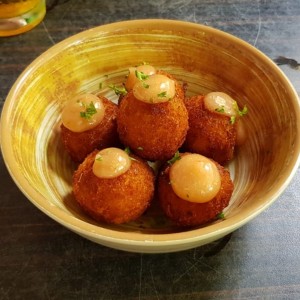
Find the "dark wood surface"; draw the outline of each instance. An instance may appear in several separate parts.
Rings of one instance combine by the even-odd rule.
[[[0,299],[191,299],[300,299],[300,206],[299,169],[289,186],[274,204],[249,223],[221,241],[191,250],[177,253],[154,255],[128,253],[107,248],[83,239],[59,225],[36,208],[23,196],[11,179],[0,155]],[[204,0],[200,1],[186,0],[121,1],[111,0],[61,0],[48,2],[49,8],[45,19],[37,28],[25,34],[9,38],[0,38],[0,97],[1,109],[10,88],[25,67],[42,52],[63,39],[81,31],[99,25],[121,20],[148,18],[164,18],[179,19],[209,25],[235,35],[255,46],[273,59],[282,56],[289,59],[279,60],[280,66],[299,93],[300,89],[300,75],[297,63],[300,59],[300,0],[266,0]]]

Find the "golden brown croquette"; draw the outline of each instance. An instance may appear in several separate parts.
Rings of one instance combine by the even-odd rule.
[[[135,98],[132,91],[126,94],[120,103],[117,120],[118,131],[121,142],[128,147],[137,155],[143,158],[151,161],[160,160],[165,160],[171,158],[177,150],[183,144],[188,128],[188,114],[184,102],[184,91],[182,86],[175,80],[175,96],[167,102],[151,104],[143,102]],[[160,71],[159,74],[163,74],[174,80],[170,75]]]
[[[132,221],[136,219],[143,214],[150,204],[154,193],[154,175],[152,170],[146,162],[135,156],[132,159],[131,165],[128,171],[114,178],[100,178],[94,175],[93,170],[93,164],[98,151],[94,151],[88,156],[75,172],[73,178],[73,191],[75,198],[84,211],[96,220],[108,223],[120,224]]]
[[[159,174],[158,180],[157,193],[161,208],[167,217],[174,221],[177,225],[186,227],[187,226],[198,226],[215,220],[217,215],[222,212],[223,209],[228,206],[233,190],[234,186],[230,176],[229,171],[217,163],[215,163],[220,173],[221,179],[221,188],[217,195],[210,201],[203,203],[197,203],[184,200],[177,196],[173,191],[169,176],[171,165],[166,165]]]
[[[102,96],[98,96],[102,101],[105,109],[105,113],[103,118],[101,122],[95,127],[89,130],[82,132],[74,132],[65,127],[62,123],[61,128],[61,139],[63,143],[65,148],[69,154],[73,161],[81,163],[89,153],[96,149],[102,149],[107,147],[114,146],[118,145],[119,141],[118,137],[116,121],[118,106],[106,98]]]
[[[219,163],[224,164],[233,158],[234,150],[236,142],[237,129],[236,128],[236,123],[232,124],[229,116],[223,115],[218,113],[212,112],[205,108],[204,101],[204,96],[198,95],[185,99],[186,107],[188,111],[189,121],[189,129],[187,133],[185,142],[183,147],[185,151],[202,154],[203,155],[213,159]]]

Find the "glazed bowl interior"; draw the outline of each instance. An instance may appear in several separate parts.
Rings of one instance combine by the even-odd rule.
[[[81,33],[67,39],[51,48],[29,65],[13,86],[5,102],[1,119],[1,144],[4,160],[13,179],[30,201],[49,216],[76,233],[100,244],[123,250],[149,253],[178,251],[195,247],[216,240],[240,227],[260,213],[274,201],[289,183],[299,164],[299,104],[297,94],[285,76],[270,59],[253,47],[239,39],[223,32],[204,26],[185,22],[165,20],[138,20],[105,25]],[[108,84],[121,85],[125,79],[128,67],[146,62],[175,76],[178,80],[187,84],[187,95],[203,94],[213,91],[222,91],[231,95],[242,106],[247,105],[249,112],[244,121],[247,131],[247,140],[236,152],[234,158],[228,165],[235,188],[230,204],[225,211],[225,219],[197,228],[182,230],[165,219],[155,202],[148,212],[135,222],[123,225],[110,225],[97,223],[84,214],[76,204],[72,195],[72,173],[76,167],[65,152],[60,141],[59,128],[61,111],[66,100],[82,92],[100,93],[113,101],[118,100]]]

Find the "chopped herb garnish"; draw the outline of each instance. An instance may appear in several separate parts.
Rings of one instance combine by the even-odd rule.
[[[225,216],[223,212],[219,212],[221,213],[217,214],[217,219],[224,219],[225,217]]]
[[[225,110],[224,106],[223,106],[216,108],[215,111],[220,113],[224,113],[225,111]]]
[[[96,107],[95,106],[93,102],[91,101],[89,105],[87,106],[83,103],[84,107],[85,105],[86,110],[84,112],[80,112],[80,116],[85,119],[90,120],[93,115],[97,113]]]
[[[131,160],[136,161],[138,160],[130,156],[131,152],[132,153],[131,149],[127,146],[124,150],[127,154]]]
[[[144,81],[143,83],[143,87],[147,89],[149,88],[149,84],[146,84]]]
[[[179,152],[178,150],[171,159],[166,162],[170,165],[171,165],[175,163],[176,161],[181,159]]]
[[[97,155],[96,157],[96,161],[102,161],[103,159],[104,158],[100,155]]]
[[[103,87],[103,83],[101,81],[99,84],[99,89],[101,90]]]
[[[246,105],[245,105],[242,110],[238,110],[239,115],[242,116],[246,115],[248,113],[248,109]]]
[[[247,114],[248,113],[248,109],[246,105],[244,106],[242,110],[240,110],[238,105],[236,101],[234,103],[234,107],[237,113],[241,116],[243,116]]]
[[[112,89],[115,93],[115,94],[119,96],[120,95],[126,95],[127,93],[127,92],[124,86],[120,87],[116,87],[114,84],[110,84],[108,87]]]
[[[129,147],[127,146],[124,150],[128,155],[131,154],[131,151]]]
[[[158,94],[156,95],[159,97],[166,97],[167,93],[168,92],[164,91]]]
[[[242,110],[240,110],[238,105],[236,101],[234,101],[234,108],[239,116],[241,116],[241,117],[247,114],[248,113],[248,109],[246,105],[244,106]],[[236,120],[236,116],[231,116],[230,119],[230,123],[233,124],[234,124]]]
[[[149,77],[149,75],[147,75],[143,72],[142,72],[135,70],[135,74],[138,79],[142,81],[148,79]]]
[[[236,117],[235,116],[231,116],[230,119],[230,123],[233,124],[235,123],[236,119]]]

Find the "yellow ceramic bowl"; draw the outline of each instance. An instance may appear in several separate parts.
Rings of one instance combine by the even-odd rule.
[[[138,20],[105,25],[80,33],[65,40],[51,48],[35,60],[21,75],[12,88],[5,102],[1,120],[1,145],[4,159],[11,175],[18,186],[33,204],[49,216],[64,226],[86,238],[106,246],[129,251],[152,253],[177,251],[191,248],[211,242],[228,234],[246,223],[259,214],[279,196],[289,183],[299,164],[300,134],[300,118],[298,97],[287,78],[273,62],[255,48],[243,41],[226,33],[204,26],[185,22],[165,20]],[[182,231],[175,227],[164,218],[158,208],[154,207],[136,222],[124,225],[97,224],[82,212],[75,203],[72,194],[71,179],[74,166],[62,148],[59,135],[60,114],[66,100],[81,92],[100,92],[115,101],[115,95],[107,86],[112,83],[117,84],[123,83],[128,68],[144,61],[170,72],[178,79],[188,83],[188,95],[213,91],[222,91],[230,94],[242,105],[247,105],[249,113],[245,119],[249,137],[246,142],[237,152],[235,158],[228,166],[235,184],[235,190],[229,206],[225,211],[225,219],[203,227]]]

